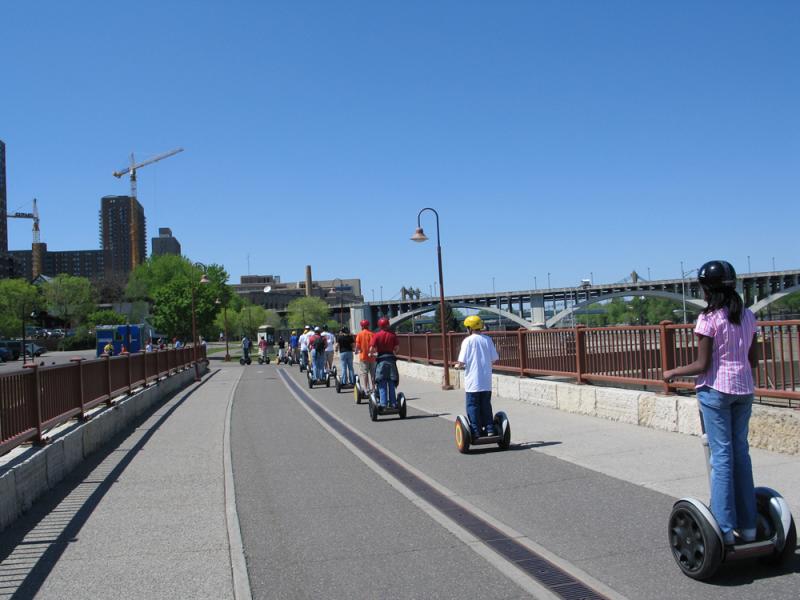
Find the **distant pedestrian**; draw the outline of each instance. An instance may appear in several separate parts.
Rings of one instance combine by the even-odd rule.
[[[113,344],[110,341],[104,346],[103,351],[104,354],[109,356],[113,356],[114,352]]]
[[[266,359],[268,343],[265,337],[261,336],[258,343],[259,350],[259,354],[262,359]]]
[[[179,349],[183,348],[183,344],[182,341],[176,338],[175,342],[174,343],[174,349],[178,350]]]
[[[148,340],[148,341],[145,348],[145,352],[153,352],[153,347],[152,340]]]
[[[662,376],[667,383],[676,377],[698,375],[695,386],[711,454],[711,511],[720,527],[725,545],[733,545],[735,541],[734,529],[743,542],[755,541],[757,513],[751,459],[749,454],[748,433],[754,395],[754,384],[752,371],[758,364],[756,329],[756,318],[751,311],[743,307],[742,300],[736,290],[736,272],[729,262],[716,260],[705,263],[698,271],[698,280],[703,290],[707,306],[698,317],[694,332],[698,338],[697,359],[689,365],[665,371]]]
[[[469,330],[469,334],[462,342],[456,364],[457,368],[463,366],[464,370],[464,387],[466,395],[466,410],[472,429],[471,433],[474,439],[483,435],[492,436],[496,434],[493,421],[493,412],[491,403],[492,387],[492,364],[500,359],[491,337],[479,333],[485,327],[482,319],[476,315],[471,315],[466,318],[464,322],[465,327]]]

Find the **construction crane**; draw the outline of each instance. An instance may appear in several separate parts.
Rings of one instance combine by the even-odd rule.
[[[40,222],[37,201],[35,197],[32,201],[33,207],[32,212],[17,212],[6,214],[7,218],[13,218],[30,219],[33,221],[32,234],[32,249],[31,260],[32,278],[36,278],[42,272],[44,251],[44,244],[40,244]]]
[[[31,213],[23,212],[16,212],[7,214],[8,218],[33,219],[33,243],[36,244],[40,243],[40,237],[39,216],[36,197],[32,200],[33,206],[33,210]]]
[[[137,170],[141,168],[177,154],[185,150],[180,147],[148,159],[137,164],[133,152],[130,156],[130,166],[120,171],[113,172],[113,176],[120,178],[126,175],[130,175],[130,219],[131,270],[135,269],[140,263],[139,249],[136,242],[138,237],[139,225],[138,219],[134,218],[135,209],[137,197],[137,181],[136,174]]]

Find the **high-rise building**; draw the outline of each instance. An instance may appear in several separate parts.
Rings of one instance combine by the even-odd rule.
[[[100,222],[100,238],[103,255],[103,263],[106,276],[129,273],[133,267],[134,254],[132,250],[134,243],[138,256],[137,264],[141,263],[146,257],[146,222],[143,208],[137,200],[132,200],[130,196],[105,196],[101,199]],[[136,239],[132,240],[132,228]]]
[[[172,236],[172,232],[170,228],[158,228],[159,236],[152,238],[152,256],[158,256],[170,254],[181,256],[181,246],[178,240]]]
[[[0,258],[4,257],[8,251],[7,218],[7,197],[6,174],[6,169],[5,146],[4,142],[0,139]]]

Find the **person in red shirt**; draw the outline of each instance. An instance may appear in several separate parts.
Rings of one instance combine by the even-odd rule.
[[[376,358],[376,369],[375,378],[376,386],[379,392],[379,404],[382,409],[388,405],[396,407],[396,387],[399,382],[399,375],[396,365],[396,354],[399,349],[399,341],[395,333],[391,331],[388,318],[382,317],[378,322],[379,332],[373,335],[370,344],[370,354]]]

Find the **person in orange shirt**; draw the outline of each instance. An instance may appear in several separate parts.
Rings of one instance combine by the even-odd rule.
[[[376,366],[375,357],[370,356],[369,352],[373,335],[369,328],[370,322],[365,319],[360,322],[362,330],[358,334],[355,341],[356,347],[359,351],[360,371],[360,378],[364,390],[368,392],[372,390],[374,385]]]

